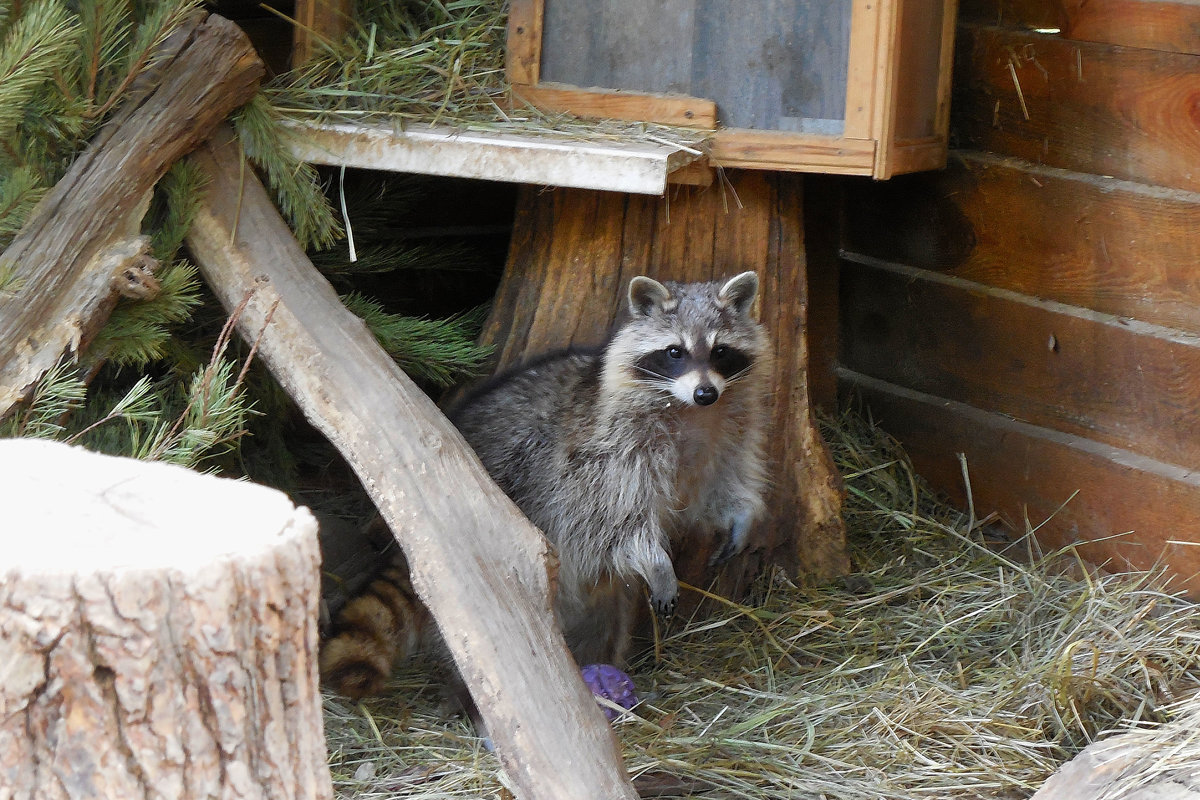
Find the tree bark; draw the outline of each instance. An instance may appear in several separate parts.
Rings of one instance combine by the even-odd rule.
[[[251,484],[201,475],[179,467],[99,455],[50,441],[0,441],[0,778],[0,797],[9,800],[199,798],[330,798],[333,792],[327,764],[316,657],[320,559],[314,518],[279,492]]]
[[[255,289],[238,323],[243,336],[259,339],[259,355],[309,419],[346,456],[408,557],[415,589],[435,618],[520,797],[530,799],[634,798],[613,733],[582,681],[556,625],[550,600],[549,551],[546,541],[493,482],[459,434],[378,345],[363,323],[343,307],[328,282],[315,270],[255,178],[241,169],[241,150],[225,135],[190,157],[210,179],[208,194],[187,241],[205,278],[227,308],[240,304],[248,289]]]
[[[17,265],[18,289],[0,296],[0,419],[25,396],[31,385],[66,354],[75,355],[108,317],[119,291],[123,272],[137,263],[144,248],[138,234],[150,191],[171,165],[209,136],[216,125],[252,96],[265,69],[248,40],[234,24],[220,17],[199,15],[172,33],[157,56],[158,66],[137,81],[122,106],[39,205],[29,221],[0,258],[0,262]]]
[[[842,482],[813,419],[808,387],[807,282],[801,179],[791,176],[736,171],[727,173],[725,181],[703,189],[676,186],[666,198],[582,190],[526,188],[520,196],[512,245],[502,282],[482,339],[497,347],[496,368],[502,368],[549,350],[600,344],[613,320],[623,310],[629,280],[640,273],[664,280],[713,280],[747,270],[758,271],[762,284],[759,312],[775,346],[777,368],[768,456],[775,488],[767,502],[771,517],[753,532],[746,552],[721,570],[719,588],[734,595],[767,563],[780,563],[813,580],[824,581],[849,571],[842,509]],[[675,557],[678,576],[693,585],[707,585],[713,578],[702,542]]]

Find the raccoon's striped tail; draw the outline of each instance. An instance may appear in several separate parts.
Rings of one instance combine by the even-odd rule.
[[[413,591],[407,565],[401,555],[397,556],[361,593],[348,601],[335,618],[332,635],[322,644],[319,660],[322,684],[355,701],[363,697],[381,694],[395,664],[419,647],[430,616]]]

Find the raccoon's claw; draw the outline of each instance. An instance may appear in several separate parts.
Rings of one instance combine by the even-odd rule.
[[[651,596],[651,604],[655,613],[661,618],[666,619],[672,616],[677,605],[678,595],[674,594],[666,598],[659,596]]]

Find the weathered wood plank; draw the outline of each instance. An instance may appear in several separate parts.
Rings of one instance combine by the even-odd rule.
[[[1192,234],[1200,228],[1200,195],[1039,166],[1026,162],[960,150],[943,173],[896,178],[886,183],[848,183],[842,247],[849,252],[950,274],[998,288],[1200,334],[1200,239]]]
[[[143,77],[144,93],[131,95],[39,205],[34,214],[0,258],[16,266],[19,288],[0,295],[0,418],[24,396],[29,386],[68,353],[75,355],[87,335],[93,335],[106,318],[115,300],[114,280],[129,263],[130,244],[137,238],[149,191],[173,163],[201,143],[228,114],[251,97],[265,69],[247,38],[232,22],[216,16],[198,15],[171,35],[161,49],[155,70]]]
[[[1200,338],[1040,301],[955,278],[886,263],[858,264],[848,261],[842,275],[843,333],[842,363],[849,368],[892,383],[1134,451],[1168,462],[1200,470]]]
[[[1200,192],[1200,129],[1196,124],[1194,97],[1200,96],[1200,56],[1065,41],[1056,37],[970,25],[960,25],[953,112],[955,130],[965,147],[1017,156],[1040,164]]]
[[[1062,34],[1066,38],[1157,50],[1200,55],[1200,5],[1193,2],[1167,2],[1163,0],[1064,0],[1067,21]]]
[[[713,101],[680,94],[657,94],[605,89],[583,89],[562,84],[543,82],[536,86],[512,86],[512,104],[518,108],[525,104],[548,111],[562,112],[589,119],[614,119],[651,122],[688,127],[711,129],[717,126],[717,108]]]
[[[698,158],[698,153],[659,143],[594,142],[493,132],[471,132],[444,126],[410,126],[402,130],[381,126],[340,123],[293,123],[288,123],[286,143],[296,157],[312,163],[420,174],[654,194],[665,192],[669,173]]]
[[[636,796],[625,773],[615,737],[583,683],[556,624],[550,598],[550,546],[496,486],[460,435],[379,346],[362,321],[346,310],[327,281],[312,266],[252,172],[243,169],[240,148],[226,135],[191,156],[210,181],[187,241],[207,281],[226,307],[237,306],[250,293],[238,325],[243,336],[258,341],[259,355],[309,419],[346,457],[404,550],[418,594],[434,616],[519,796],[531,800]]]
[[[336,46],[350,29],[354,19],[356,0],[296,0],[294,12],[295,25],[293,31],[292,68],[303,66],[326,42]]]
[[[1195,531],[1200,530],[1200,474],[1079,437],[1052,431],[952,401],[915,392],[842,369],[839,374],[844,392],[862,397],[881,426],[902,440],[919,473],[961,506],[967,505],[958,453],[966,455],[977,518],[996,511],[1020,533],[1029,525],[1038,527],[1038,538],[1046,552],[1080,542],[1079,554],[1092,563],[1116,570],[1153,568],[1161,559],[1178,579],[1178,587],[1200,597],[1200,546],[1196,545]]]

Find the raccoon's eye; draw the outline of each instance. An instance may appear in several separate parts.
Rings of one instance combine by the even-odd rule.
[[[724,345],[716,345],[712,350],[711,354],[714,359],[720,359],[724,357],[728,352],[728,348]]]
[[[676,345],[666,347],[665,351],[668,356],[673,359],[679,359],[683,357],[684,353],[683,349]]]

